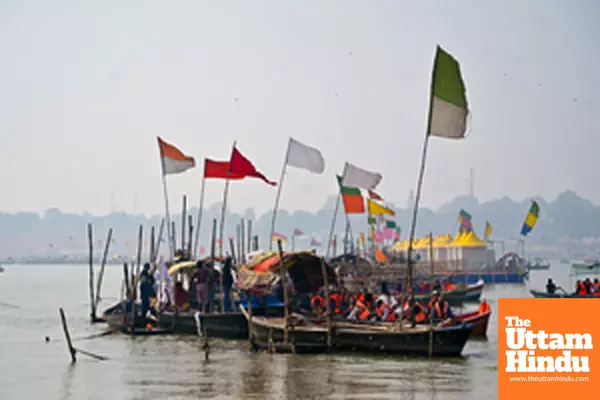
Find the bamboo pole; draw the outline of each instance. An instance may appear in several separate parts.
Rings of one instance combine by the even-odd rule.
[[[322,272],[324,285],[323,286],[325,298],[327,315],[327,345],[329,349],[331,349],[332,341],[332,313],[329,294],[328,276],[325,261],[323,257],[320,257],[321,269]]]
[[[184,193],[183,197],[182,210],[181,218],[182,216],[181,237],[181,252],[183,253],[185,250],[186,246],[185,242],[186,232],[186,225],[187,203],[187,197]]]
[[[247,251],[248,253],[252,252],[252,220],[250,219],[248,219],[247,230]]]
[[[89,253],[89,284],[90,306],[90,319],[93,324],[97,320],[96,315],[96,308],[94,292],[94,280],[93,257],[93,239],[92,224],[88,222],[88,231]]]
[[[70,336],[67,325],[67,321],[64,312],[62,308],[59,308],[59,312],[61,319],[63,329],[65,336],[66,341],[69,352],[71,358],[71,362],[74,363],[76,362],[76,351],[72,344]]]
[[[280,279],[284,295],[284,316],[285,320],[284,325],[284,339],[285,345],[289,343],[288,337],[289,325],[289,303],[287,287],[285,276],[286,276],[283,259],[284,256],[283,251],[281,239],[278,239],[277,243],[278,245],[278,250],[280,258]]]
[[[160,252],[160,243],[161,245],[164,229],[165,223],[165,219],[163,218],[160,225],[158,235],[156,238],[156,243],[155,250],[152,261],[156,264],[156,261]]]
[[[175,222],[171,222],[171,237],[169,240],[171,241],[173,249],[173,253],[172,258],[173,260],[175,258],[175,254],[177,250],[177,245],[175,229]]]
[[[245,220],[243,217],[240,222],[240,241],[239,250],[238,248],[240,255],[240,261],[239,263],[240,265],[245,263],[246,258],[245,253],[246,255],[245,246]]]
[[[105,270],[106,263],[112,237],[112,232],[114,231],[110,227],[107,237],[107,242],[106,240],[103,256],[100,270],[97,283],[95,298],[95,302],[96,306],[101,301],[101,295],[100,295],[103,278]]]
[[[229,239],[230,251],[232,259],[233,260],[237,260],[236,255],[236,247],[235,249],[234,239],[230,237]]]
[[[230,183],[230,173],[231,165],[227,172],[225,185],[224,186],[223,201],[222,203],[221,216],[219,228],[219,257],[222,257],[223,253],[223,238],[225,226],[225,221],[227,209],[227,200]],[[236,141],[234,141],[232,146],[232,150],[231,154],[233,155],[233,153],[236,148]]]
[[[240,224],[236,224],[236,238],[235,247],[237,251],[236,256],[238,257],[233,257],[233,261],[234,259],[236,263],[238,263],[240,258],[241,258],[241,235]],[[232,251],[232,257],[234,253]]]
[[[337,198],[337,199],[332,218],[328,240],[326,248],[327,248],[326,253],[326,258],[329,258],[332,242],[334,234],[336,220],[338,212],[340,202],[342,194],[340,193]]]
[[[187,256],[189,260],[193,260],[193,253],[192,255],[193,247],[193,235],[195,227],[194,228],[193,221],[193,217],[192,215],[188,215],[188,235],[187,252]]]
[[[124,262],[123,267],[124,280],[125,290],[125,299],[128,299],[131,291],[129,277],[128,264]]]
[[[253,316],[252,301],[251,294],[250,290],[247,291],[248,301],[248,314],[249,316],[248,321],[248,325],[249,339],[250,349],[253,349],[254,339],[254,333]]]
[[[151,264],[151,268],[153,272],[155,269],[155,253],[156,249],[155,238],[155,226],[153,225],[151,226],[150,243],[150,248],[149,261]]]
[[[434,269],[433,250],[433,234],[430,232],[429,254],[431,279],[430,284],[430,294],[431,292],[430,298],[433,296],[435,269]],[[433,356],[433,339],[434,335],[433,324],[433,307],[430,311],[430,321],[429,344],[428,354],[430,358]]]
[[[143,240],[143,227],[140,223],[138,233],[138,243],[136,261],[136,273],[135,271],[136,276],[135,278],[136,286],[139,279],[141,263],[142,246]]]

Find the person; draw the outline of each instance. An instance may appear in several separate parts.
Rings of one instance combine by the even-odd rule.
[[[391,305],[381,300],[377,300],[376,307],[377,319],[380,321],[392,322],[396,320],[396,316]]]
[[[591,280],[588,278],[587,277],[583,284],[585,287],[586,293],[587,295],[591,295],[593,291],[593,288]]]
[[[438,281],[440,280],[435,280],[433,287],[433,290],[439,292],[442,290],[442,287],[440,282]]]
[[[204,312],[209,312],[209,284],[211,280],[211,273],[202,261],[198,261],[193,275],[193,280],[196,285],[196,298],[198,305],[199,311]]]
[[[557,287],[553,281],[553,279],[552,278],[548,278],[546,286],[546,290],[548,294],[555,294]]]
[[[142,271],[140,275],[140,287],[141,309],[141,315],[145,317],[150,308],[150,298],[156,296],[154,289],[154,285],[155,281],[154,276],[150,272],[150,263],[145,263]]]
[[[323,312],[324,301],[322,296],[317,291],[311,298],[311,308],[314,312],[319,313]]]
[[[233,267],[232,263],[233,263],[232,257],[228,255],[225,260],[222,271],[223,286],[224,294],[223,292],[224,304],[224,311],[227,312],[231,311],[231,291],[233,284],[233,276],[232,271]]]
[[[188,296],[185,290],[184,290],[182,282],[177,282],[175,285],[175,291],[174,295],[175,299],[175,303],[176,307],[180,308],[185,309],[189,307],[188,298]]]
[[[575,293],[573,294],[583,296],[588,294],[585,285],[580,281],[582,280],[577,280],[576,283],[575,289]]]
[[[369,318],[370,314],[369,308],[365,305],[363,301],[352,297],[351,303],[351,307],[352,311],[347,318],[352,320],[357,319],[363,321],[367,320]]]
[[[593,283],[594,293],[595,296],[600,296],[600,280],[599,282],[598,278],[595,278]]]
[[[454,317],[453,313],[450,307],[448,302],[444,300],[443,295],[440,295],[437,301],[433,310],[433,315],[432,315],[434,323],[439,323],[444,321],[448,319],[453,319]]]

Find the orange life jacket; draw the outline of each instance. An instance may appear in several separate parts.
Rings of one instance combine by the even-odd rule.
[[[344,297],[340,294],[334,294],[330,296],[334,301],[335,302],[335,306],[334,313],[340,313],[343,305]]]
[[[421,307],[419,312],[415,315],[415,322],[418,323],[422,323],[426,321],[427,317],[427,316],[423,310],[423,308]]]
[[[380,319],[382,318],[386,309],[388,310],[388,316],[386,317],[386,321],[391,322],[395,321],[396,317],[391,306],[390,305],[386,303],[382,303],[382,305],[376,309],[377,315]]]
[[[315,295],[311,298],[311,306],[313,310],[320,311],[322,310],[324,304],[324,300],[323,299],[319,294]]]
[[[584,284],[583,283],[579,283],[578,285],[577,283],[576,294],[579,295],[587,295],[588,293],[586,288]]]
[[[367,306],[361,301],[357,301],[355,304],[356,307],[359,307],[358,315],[358,319],[361,320],[365,320],[369,318],[370,312]]]
[[[600,283],[598,283],[594,285],[594,296],[600,296]]]

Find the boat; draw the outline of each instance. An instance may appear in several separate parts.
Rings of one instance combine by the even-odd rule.
[[[474,284],[462,285],[456,285],[449,290],[446,291],[442,290],[442,294],[445,300],[454,306],[461,305],[464,303],[479,302],[485,284],[484,280],[480,280]],[[430,294],[415,294],[415,299],[421,302],[428,302],[430,299]]]
[[[600,272],[600,261],[596,260],[589,260],[590,262],[579,263],[575,263],[570,266],[574,271],[576,275],[588,274],[596,274]]]
[[[137,335],[146,334],[162,334],[167,333],[165,327],[159,327],[158,320],[153,317],[142,317],[139,311],[141,309],[140,304],[136,304],[135,317],[132,316],[131,307],[126,300],[122,300],[122,301],[106,309],[99,320],[107,323],[110,328],[131,334],[133,328],[133,334]]]
[[[464,324],[473,324],[474,328],[469,337],[470,339],[477,338],[486,338],[489,321],[492,311],[490,310],[482,312],[478,310],[470,312],[464,314],[456,315],[455,320],[460,322]]]
[[[569,264],[570,262],[571,261],[567,258],[562,258],[560,261],[561,264]]]
[[[327,346],[328,331],[325,324],[318,324],[308,320],[299,314],[293,313],[290,316],[290,325],[288,333],[289,343],[299,352],[323,352],[327,350],[337,352],[358,352],[410,355],[429,355],[430,340],[432,340],[432,356],[444,357],[460,356],[465,345],[475,326],[474,324],[464,324],[448,327],[431,327],[427,325],[418,325],[414,327],[405,324],[369,325],[347,321],[333,323],[331,342],[331,347]],[[264,344],[284,342],[285,318],[259,317],[252,316],[253,341]],[[245,317],[250,321],[250,315],[242,308]]]
[[[533,290],[530,290],[530,292],[534,298],[593,298],[600,299],[600,296],[588,295],[579,295],[567,293],[568,292],[550,294],[546,292]]]
[[[550,265],[549,261],[545,260],[537,259],[533,261],[535,262],[529,262],[526,266],[527,270],[548,270],[550,269]]]
[[[3,266],[0,265],[0,273],[4,272],[4,270],[5,270]]]

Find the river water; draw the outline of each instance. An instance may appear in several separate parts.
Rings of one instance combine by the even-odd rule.
[[[116,334],[89,339],[85,338],[106,329],[103,324],[89,325],[88,267],[83,265],[8,265],[0,278],[0,399],[180,399],[200,398],[273,399],[417,399],[440,400],[497,399],[497,321],[494,313],[489,328],[487,342],[468,342],[461,359],[432,360],[391,356],[339,355],[296,355],[253,353],[248,351],[247,342],[212,340],[209,360],[205,361],[200,339],[192,336],[171,337],[167,336],[132,337]],[[542,289],[549,274],[564,288],[571,288],[567,265],[554,263],[550,271],[533,271],[528,285],[502,285],[485,287],[483,296],[496,312],[498,297],[529,297],[529,286]],[[75,347],[109,357],[107,361],[98,361],[79,354],[77,363],[71,366],[58,313],[59,306],[64,308]],[[108,266],[99,309],[107,307],[117,300],[121,286],[121,266]]]

